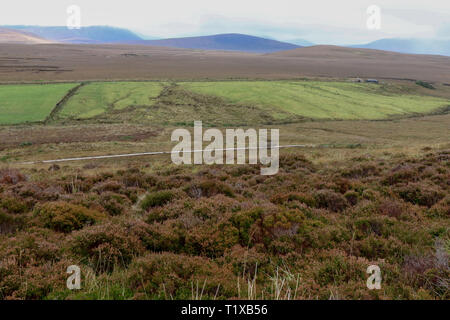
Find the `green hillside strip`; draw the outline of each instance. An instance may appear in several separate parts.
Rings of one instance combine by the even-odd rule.
[[[122,110],[128,107],[139,106],[152,106],[155,102],[156,97],[160,94],[164,87],[164,83],[154,82],[119,82],[109,83],[101,82],[88,84],[79,89],[74,95],[65,105],[59,114],[59,118],[82,119],[88,119],[102,114],[108,111],[118,110]]]
[[[416,113],[427,113],[450,104],[450,100],[434,97],[411,94],[398,88],[389,88],[385,86],[361,83],[302,81],[301,81],[225,81],[221,82],[189,82],[179,84],[184,88],[196,93],[221,97],[232,103],[257,105],[273,111],[275,118],[280,110],[308,118],[325,119],[384,119],[394,116]]]
[[[78,85],[77,83],[70,84],[18,85],[0,85],[0,124],[4,124],[9,125],[30,122],[37,122],[44,121],[58,102],[62,99],[68,91]]]

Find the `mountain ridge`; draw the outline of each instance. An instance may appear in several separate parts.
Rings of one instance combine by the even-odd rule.
[[[422,39],[410,39],[394,38],[392,39],[381,39],[365,44],[352,45],[347,47],[355,48],[359,48],[374,49],[388,51],[411,54],[428,54],[450,56],[450,40]]]
[[[27,44],[44,44],[53,43],[52,41],[40,37],[34,34],[27,32],[21,31],[5,28],[0,27],[0,43],[4,43]]]
[[[139,36],[127,29],[105,26],[95,26],[83,27],[79,29],[70,29],[66,27],[54,26],[37,26],[16,25],[12,26],[3,26],[3,28],[8,28],[8,29],[31,33],[48,40],[66,43],[82,44],[111,43],[138,40],[142,40]]]
[[[214,50],[237,51],[259,53],[268,53],[299,48],[303,47],[301,46],[290,43],[259,37],[244,34],[234,33],[229,33],[225,34],[218,34],[206,36],[191,37],[173,38],[154,40],[149,40],[131,41],[130,44],[139,44],[153,46],[170,47],[188,49]]]

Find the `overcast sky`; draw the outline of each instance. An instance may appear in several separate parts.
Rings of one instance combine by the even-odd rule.
[[[123,1],[109,0],[14,0],[2,3],[0,11],[0,25],[20,24],[61,26],[66,25],[67,17],[66,9],[70,5],[78,5],[81,9],[81,26],[98,25],[107,25],[127,28],[145,35],[159,38],[236,32],[269,37],[281,40],[304,39],[317,43],[342,44],[349,44],[369,42],[381,38],[439,38],[450,39],[450,0],[347,0],[343,1],[331,0],[225,0],[129,0]],[[381,10],[381,30],[371,30],[367,28],[367,8],[371,5],[378,5]]]

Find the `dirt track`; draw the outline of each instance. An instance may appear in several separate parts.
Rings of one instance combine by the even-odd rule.
[[[450,57],[423,55],[409,55],[365,49],[352,49],[329,46],[320,46],[298,49],[272,54],[257,54],[229,52],[190,50],[143,46],[119,45],[63,45],[59,44],[37,45],[2,44],[0,48],[0,82],[43,81],[104,80],[111,80],[204,79],[256,78],[269,79],[312,77],[326,77],[347,78],[352,77],[394,79],[417,79],[434,82],[450,83]]]

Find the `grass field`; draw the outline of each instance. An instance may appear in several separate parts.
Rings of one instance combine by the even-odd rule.
[[[150,106],[154,104],[155,98],[159,95],[163,88],[163,84],[158,82],[118,82],[114,83],[91,83],[84,86],[69,100],[60,113],[58,117],[65,118],[85,119],[97,116],[107,111],[116,110],[122,110],[131,106]]]
[[[272,109],[276,117],[279,110],[308,118],[325,119],[383,119],[400,115],[419,113],[427,113],[433,110],[450,105],[450,101],[445,99],[427,96],[411,94],[407,91],[403,92],[401,88],[357,83],[302,81],[277,82],[257,81],[228,81],[226,82],[191,82],[181,84],[184,88],[200,94],[213,95],[223,98],[232,103],[245,104],[255,104],[259,106]],[[278,113],[278,118],[286,116],[286,112],[282,115]]]
[[[180,82],[176,83],[156,82],[96,82],[83,85],[52,114],[52,120],[75,120],[100,119],[110,122],[126,122],[165,125],[185,125],[199,119],[212,126],[246,126],[296,122],[306,119],[373,120],[395,118],[417,114],[425,114],[450,106],[450,101],[443,90],[431,90],[425,92],[416,86],[409,86],[391,84],[373,85],[361,83],[313,81],[219,81],[217,82]],[[67,92],[77,84],[57,84],[53,85],[13,85],[0,87],[0,124],[16,124],[43,121]]]
[[[33,85],[8,85],[0,86],[0,124],[16,124],[28,122],[35,122],[44,121],[58,102],[60,101],[69,90],[78,84],[72,84]]]

